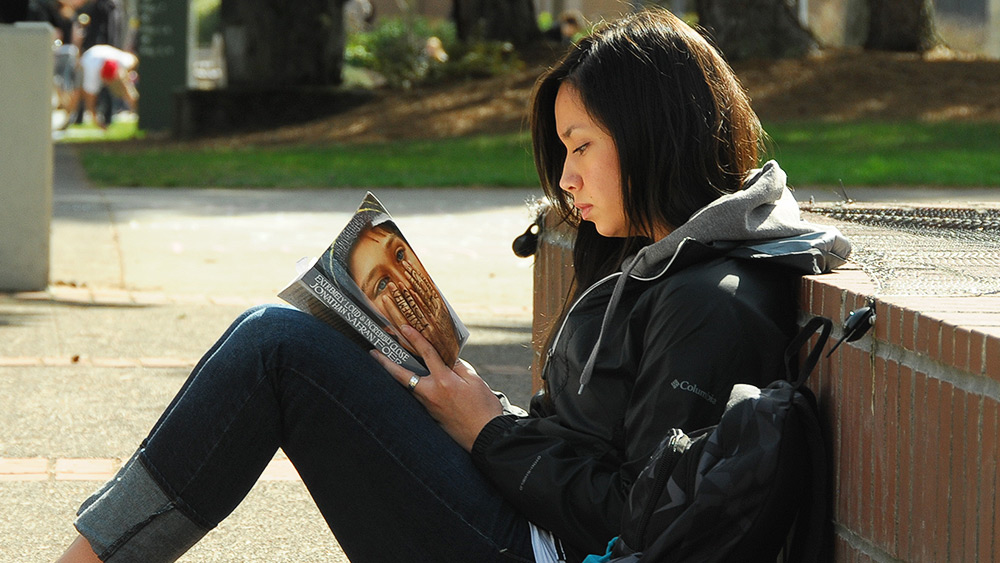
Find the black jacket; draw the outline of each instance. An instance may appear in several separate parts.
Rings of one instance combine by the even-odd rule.
[[[588,553],[603,553],[608,541],[616,535],[629,487],[662,437],[673,427],[689,431],[718,422],[733,384],[741,382],[763,385],[783,373],[782,352],[795,327],[795,279],[802,273],[818,273],[839,265],[849,252],[849,244],[834,230],[824,230],[799,220],[797,206],[784,186],[784,173],[771,162],[740,193],[720,199],[662,240],[644,249],[619,272],[589,287],[571,308],[557,334],[544,371],[550,393],[533,398],[529,417],[504,416],[494,419],[480,432],[472,452],[477,465],[518,509],[534,523],[561,539],[577,561]],[[720,225],[733,223],[733,212],[745,219],[740,240]]]

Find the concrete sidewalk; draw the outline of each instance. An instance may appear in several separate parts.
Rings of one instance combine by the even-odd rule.
[[[86,183],[71,147],[56,145],[50,288],[44,292],[0,296],[0,561],[52,561],[75,534],[70,524],[77,506],[129,456],[202,354],[237,314],[252,304],[277,301],[276,294],[292,277],[298,258],[321,253],[350,217],[364,190],[277,190],[93,189]],[[464,354],[494,387],[505,390],[517,404],[526,404],[530,391],[531,261],[514,257],[509,244],[532,220],[524,202],[538,191],[500,189],[377,189],[378,194],[473,334]],[[294,471],[280,454],[238,511],[190,552],[182,561],[346,561]],[[994,191],[849,190],[856,201],[999,201]],[[797,190],[799,201],[841,199],[833,189]]]
[[[129,456],[181,384],[194,363],[236,315],[252,304],[279,301],[275,294],[294,276],[297,259],[321,254],[361,201],[365,190],[303,191],[261,190],[93,189],[86,183],[71,147],[56,145],[50,288],[44,292],[0,295],[0,561],[52,561],[75,535],[71,523],[76,507]],[[473,334],[463,354],[494,387],[504,390],[520,405],[530,396],[531,261],[514,257],[509,244],[532,219],[524,200],[537,195],[529,190],[419,190],[377,189],[379,195]],[[335,561],[346,560],[291,466],[280,453],[242,506],[182,560],[187,561]]]

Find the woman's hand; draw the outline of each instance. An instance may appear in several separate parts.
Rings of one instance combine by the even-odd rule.
[[[438,298],[436,300],[424,296],[421,291],[412,290],[408,287],[401,287],[394,282],[389,282],[385,291],[378,297],[382,309],[391,323],[397,327],[408,325],[414,328],[431,343],[446,365],[453,365],[458,359],[459,346],[450,314]],[[404,335],[400,341],[407,349],[423,358],[423,354]],[[427,304],[428,299],[432,305]]]
[[[401,329],[405,338],[414,344],[430,371],[429,375],[420,377],[412,392],[447,433],[466,450],[470,451],[480,431],[489,421],[504,412],[497,397],[470,365],[460,359],[451,367],[446,365],[429,341],[418,331],[406,324]],[[379,362],[401,385],[408,386],[414,373],[393,362],[374,349],[371,353]]]

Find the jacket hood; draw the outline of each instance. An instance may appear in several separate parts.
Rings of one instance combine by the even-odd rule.
[[[679,250],[691,240],[725,254],[746,258],[771,260],[806,274],[818,274],[828,272],[845,262],[851,251],[850,242],[835,228],[816,225],[802,220],[798,205],[786,185],[787,175],[773,160],[752,171],[742,190],[719,198],[693,214],[691,218],[664,238],[643,248],[633,257],[626,259],[609,300],[598,337],[581,375],[580,394],[590,379],[601,341],[620,299],[627,279],[651,280],[664,275],[669,271]]]
[[[752,171],[743,189],[719,198],[693,214],[690,219],[663,239],[645,248],[633,260],[623,263],[623,271],[628,270],[632,277],[641,278],[656,277],[663,274],[684,240],[692,239],[706,245],[754,248],[753,257],[783,257],[788,265],[796,266],[805,273],[817,274],[829,271],[845,262],[851,251],[851,244],[836,228],[821,226],[802,220],[798,205],[786,184],[787,176],[776,162],[770,160],[761,168]]]

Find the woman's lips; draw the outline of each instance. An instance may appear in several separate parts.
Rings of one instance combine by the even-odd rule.
[[[590,212],[593,206],[588,204],[581,204],[577,203],[575,205],[579,211],[582,219],[587,220]]]

